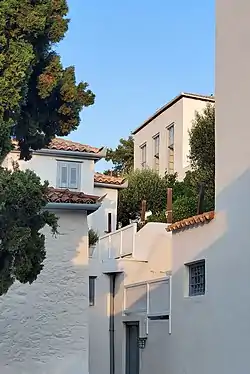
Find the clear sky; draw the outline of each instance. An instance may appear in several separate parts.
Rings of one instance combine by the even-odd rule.
[[[78,130],[70,135],[70,139],[95,146],[106,146],[115,147],[121,137],[127,137],[131,131],[138,126],[158,108],[182,91],[206,94],[214,93],[214,37],[215,31],[214,0],[102,0],[68,0],[71,22],[66,38],[59,44],[59,49],[64,65],[75,65],[76,69],[77,80],[87,81],[96,96],[95,105],[83,111],[81,124]]]

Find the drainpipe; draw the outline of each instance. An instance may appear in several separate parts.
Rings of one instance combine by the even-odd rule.
[[[115,374],[115,358],[114,343],[115,345],[114,338],[114,324],[115,306],[114,302],[115,296],[115,285],[116,273],[112,273],[111,275],[110,273],[110,304],[109,323],[109,341],[110,345],[109,349],[110,353],[110,374]]]

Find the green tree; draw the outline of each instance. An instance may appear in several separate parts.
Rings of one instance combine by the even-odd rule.
[[[139,218],[141,209],[141,204],[142,200],[147,200],[147,210],[151,210],[153,214],[163,211],[164,207],[166,208],[166,196],[165,181],[162,177],[161,179],[158,174],[151,170],[136,170],[128,174],[128,189],[120,190],[118,202],[118,221],[124,226],[128,224],[130,220],[134,220]]]
[[[117,147],[116,149],[112,150],[111,148],[107,150],[106,162],[107,161],[112,161],[113,165],[114,165],[113,169],[106,172],[106,173],[110,174],[112,172],[113,175],[123,175],[133,170],[134,164],[134,141],[132,136],[129,136],[127,140],[122,138],[120,139],[120,143]]]
[[[69,21],[67,17],[68,9],[66,0],[1,0],[0,5],[0,153],[0,165],[11,150],[15,139],[19,148],[21,159],[28,160],[32,157],[32,151],[46,147],[55,136],[65,136],[78,127],[82,108],[94,104],[94,95],[88,88],[88,84],[84,82],[76,84],[74,66],[63,68],[60,57],[53,48],[64,36],[68,28]],[[25,283],[34,281],[41,270],[45,254],[45,237],[40,231],[47,223],[56,233],[57,225],[57,220],[54,215],[44,210],[47,202],[48,183],[41,184],[40,178],[30,171],[23,172],[17,169],[12,172],[0,167],[0,294],[6,293],[15,280]]]
[[[190,154],[191,171],[187,172],[183,182],[182,182],[185,187],[185,194],[179,196],[173,203],[173,219],[176,221],[196,214],[200,187],[203,183],[204,191],[203,211],[209,211],[214,209],[215,197],[215,109],[214,105],[207,105],[205,109],[200,113],[196,113],[191,130],[189,132]]]

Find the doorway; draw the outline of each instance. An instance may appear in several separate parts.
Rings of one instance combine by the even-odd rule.
[[[126,374],[139,374],[139,348],[138,344],[139,334],[139,322],[129,322],[125,324],[126,332]]]

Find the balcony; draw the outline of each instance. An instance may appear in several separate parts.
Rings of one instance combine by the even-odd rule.
[[[159,279],[151,280],[138,283],[131,284],[124,287],[124,304],[123,313],[125,316],[134,315],[144,315],[148,321],[150,319],[171,319],[171,276],[167,276]],[[171,324],[169,324],[169,333],[171,333]]]
[[[116,259],[123,258],[129,256],[133,256],[135,248],[135,237],[137,230],[137,223],[133,223],[129,225],[116,231],[105,235],[99,238],[99,242],[98,243],[97,248],[99,259],[103,260],[112,259]]]

